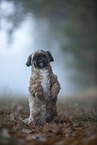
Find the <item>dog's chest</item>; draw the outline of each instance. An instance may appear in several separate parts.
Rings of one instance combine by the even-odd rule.
[[[50,79],[48,70],[42,70],[41,73],[42,77],[42,81],[41,84],[43,89],[43,93],[44,93],[46,99],[49,99],[50,95]]]

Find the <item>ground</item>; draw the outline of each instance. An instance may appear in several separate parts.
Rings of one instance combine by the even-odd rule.
[[[58,99],[58,103],[57,105],[58,107],[59,121],[54,122],[50,123],[46,123],[42,126],[35,126],[35,124],[31,123],[29,125],[23,123],[23,119],[27,118],[29,116],[29,112],[28,101],[29,100],[21,98],[13,99],[8,97],[2,98],[0,100],[0,145],[51,145],[96,145],[97,143],[97,96],[94,96],[90,98],[79,98],[73,97],[65,98],[65,97]]]

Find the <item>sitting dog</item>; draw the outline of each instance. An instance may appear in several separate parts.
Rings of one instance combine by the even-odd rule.
[[[30,94],[29,101],[30,115],[28,119],[26,121],[30,122],[34,122],[36,124],[43,124],[46,122],[52,122],[57,115],[57,110],[56,106],[57,96],[59,92],[60,88],[60,85],[57,79],[57,76],[53,74],[52,69],[50,63],[51,62],[55,61],[54,60],[50,52],[48,51],[39,50],[29,56],[27,61],[26,64],[28,66],[32,66],[32,73],[30,79],[30,83],[29,90]]]

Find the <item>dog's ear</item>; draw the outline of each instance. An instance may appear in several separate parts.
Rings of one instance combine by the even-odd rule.
[[[50,60],[51,63],[52,61],[53,63],[54,59],[52,55],[49,51],[46,51],[48,56]]]
[[[26,64],[28,67],[31,66],[31,56],[33,55],[29,55],[28,59],[27,60]]]

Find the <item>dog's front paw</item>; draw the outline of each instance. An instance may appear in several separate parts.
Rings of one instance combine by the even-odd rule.
[[[37,86],[37,89],[34,85],[34,88],[32,92],[31,93],[33,97],[35,97],[39,98],[43,96],[43,90],[41,86]]]
[[[29,124],[34,121],[30,119],[32,118],[27,118],[23,120],[24,123]]]

